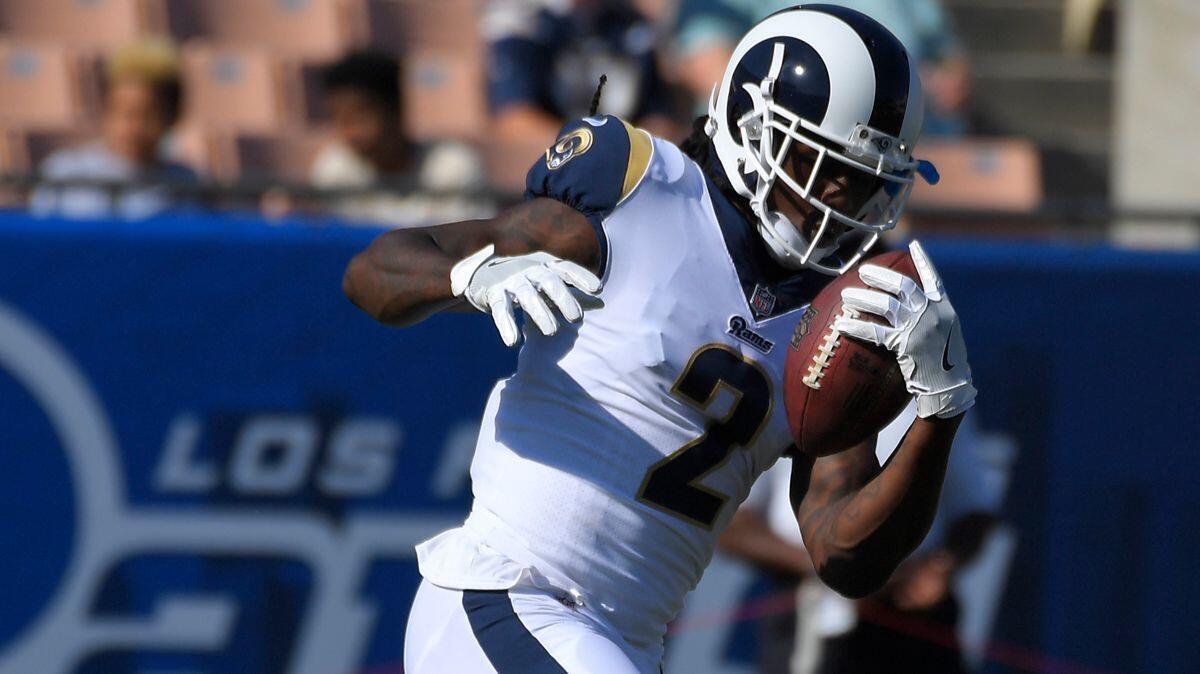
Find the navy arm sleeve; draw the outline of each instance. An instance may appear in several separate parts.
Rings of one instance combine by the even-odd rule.
[[[564,125],[557,140],[532,167],[526,176],[525,200],[542,197],[555,199],[584,214],[596,229],[601,248],[602,265],[607,265],[608,247],[602,221],[637,187],[647,170],[652,153],[652,139],[646,132],[635,128],[616,117],[607,115],[576,120]]]

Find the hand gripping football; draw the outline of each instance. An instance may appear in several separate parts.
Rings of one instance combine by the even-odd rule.
[[[834,320],[844,312],[861,317],[855,310],[842,305],[841,292],[846,287],[867,287],[861,280],[855,267],[833,281],[819,293],[801,319],[790,342],[784,377],[785,406],[794,443],[799,450],[812,456],[824,456],[845,450],[877,434],[900,413],[911,398],[894,355],[886,349],[849,338],[833,329]],[[917,278],[916,268],[907,250],[878,255],[867,262]]]

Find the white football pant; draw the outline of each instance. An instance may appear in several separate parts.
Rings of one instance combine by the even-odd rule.
[[[635,662],[648,659],[627,646],[622,647],[623,640],[613,631],[585,616],[573,607],[569,597],[559,598],[546,591],[531,587],[489,591],[445,589],[423,580],[414,601],[406,630],[404,657],[405,674],[661,674],[659,662]]]

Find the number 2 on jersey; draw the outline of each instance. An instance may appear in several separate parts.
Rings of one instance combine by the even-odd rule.
[[[701,480],[726,462],[735,448],[750,446],[768,417],[773,402],[770,381],[761,369],[724,345],[707,345],[696,352],[673,386],[672,393],[701,412],[709,408],[721,388],[729,389],[735,398],[725,417],[709,422],[703,435],[651,466],[638,493],[639,500],[681,518],[710,529],[728,497],[700,484]]]

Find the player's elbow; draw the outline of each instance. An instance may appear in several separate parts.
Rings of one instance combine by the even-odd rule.
[[[398,306],[394,298],[389,298],[387,293],[379,291],[381,285],[378,279],[380,272],[375,266],[372,251],[368,249],[354,257],[347,266],[342,278],[342,290],[346,297],[357,307],[379,322],[387,325],[402,327],[406,325],[403,308]]]
[[[817,574],[824,584],[836,592],[848,598],[859,599],[878,592],[889,580],[903,558],[879,547],[866,544],[850,545],[834,545],[827,542],[813,546],[810,551]]]
[[[370,294],[364,291],[368,287],[371,271],[371,264],[368,253],[364,251],[355,256],[349,263],[344,272],[342,280],[342,290],[344,294],[354,305],[370,315],[379,321],[379,309],[370,300]]]
[[[818,576],[826,586],[843,596],[852,599],[860,599],[875,593],[882,589],[892,575],[894,568],[884,565],[868,563],[853,558],[841,557],[830,557],[816,567]]]

